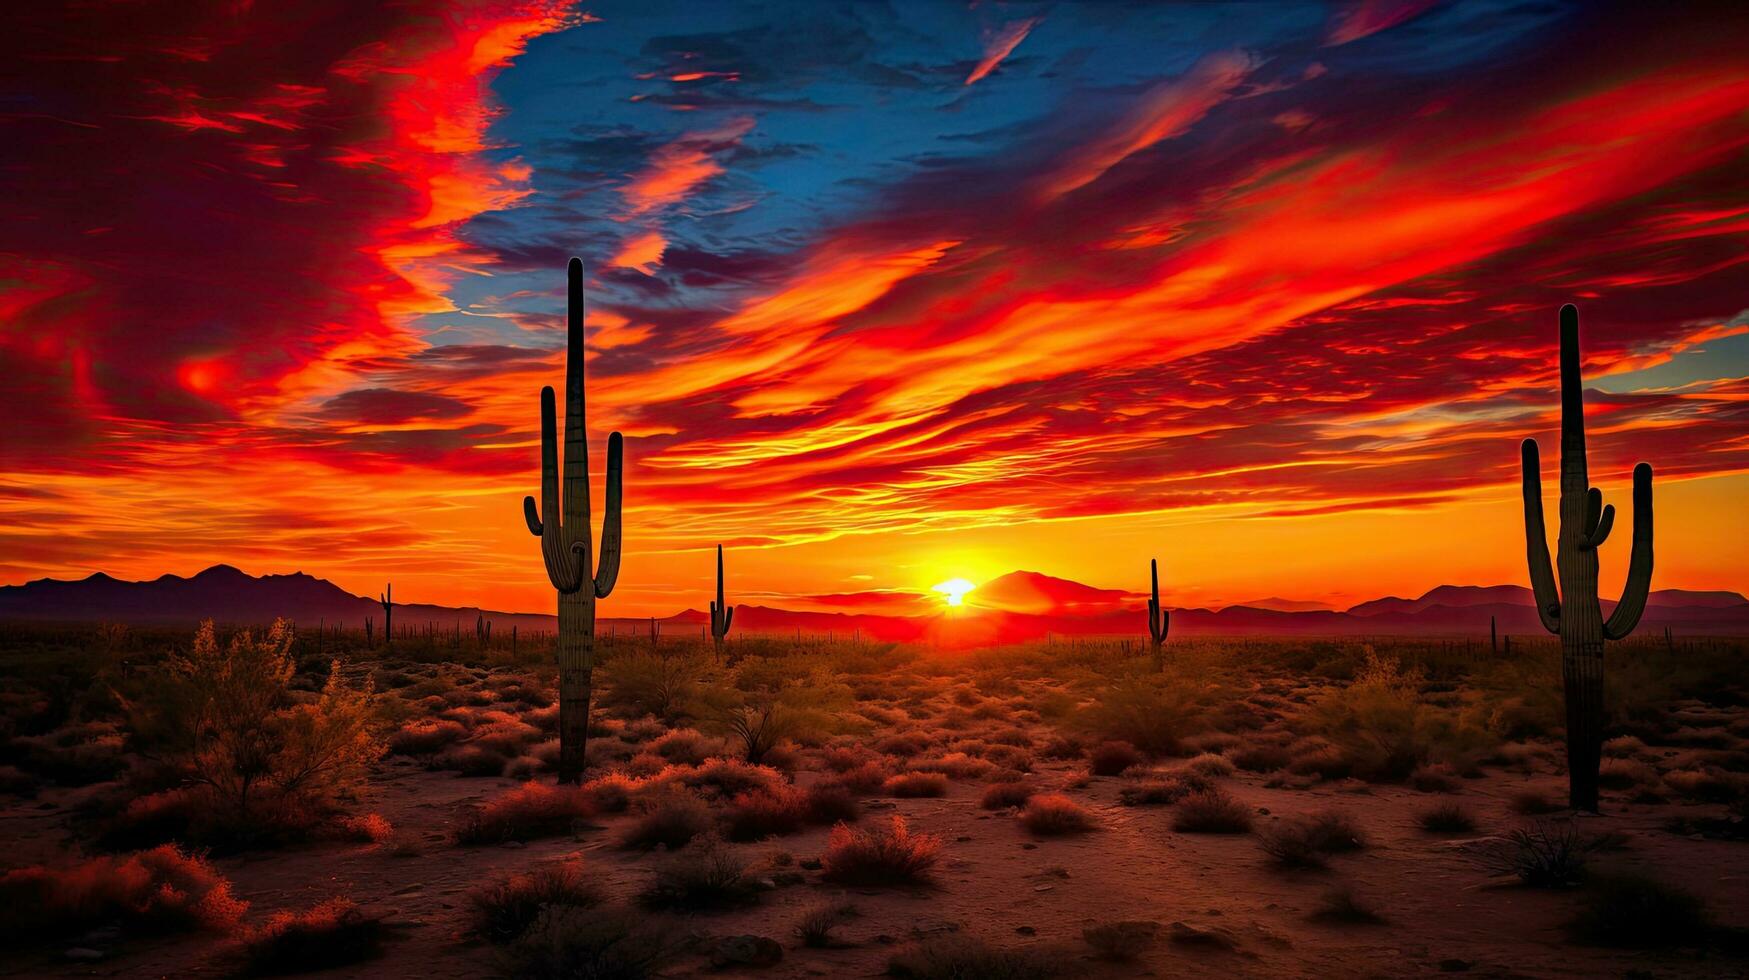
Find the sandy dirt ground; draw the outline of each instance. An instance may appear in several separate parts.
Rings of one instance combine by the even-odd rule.
[[[1473,839],[1523,823],[1508,807],[1510,794],[1530,787],[1558,796],[1565,786],[1560,777],[1499,772],[1466,782],[1452,798],[1350,781],[1304,789],[1268,789],[1263,776],[1241,773],[1223,781],[1234,795],[1257,810],[1259,828],[1294,814],[1334,808],[1352,817],[1367,835],[1367,849],[1334,857],[1324,870],[1285,871],[1270,864],[1251,835],[1188,835],[1171,830],[1172,807],[1120,806],[1121,777],[1086,778],[1080,762],[1047,762],[1035,767],[1038,785],[1064,785],[1096,814],[1100,829],[1080,837],[1034,838],[1009,812],[980,810],[976,781],[955,781],[945,799],[864,799],[865,819],[897,811],[918,831],[940,835],[944,845],[933,888],[841,888],[807,872],[805,884],[773,888],[756,905],[720,914],[650,914],[676,941],[752,933],[782,942],[784,958],[764,976],[880,976],[893,952],[924,938],[960,930],[1001,946],[1061,950],[1069,976],[1383,977],[1451,973],[1489,977],[1744,976],[1749,962],[1692,951],[1626,952],[1572,945],[1562,929],[1573,908],[1570,893],[1526,888],[1491,878],[1473,859]],[[424,845],[417,856],[398,856],[382,845],[330,845],[214,861],[252,906],[251,919],[345,894],[396,925],[382,958],[321,976],[448,978],[499,974],[495,949],[465,935],[469,889],[547,860],[577,855],[617,900],[629,903],[651,873],[651,855],[616,849],[613,830],[626,816],[603,818],[573,837],[506,846],[458,847],[447,840],[459,813],[516,784],[507,779],[461,778],[391,757],[374,783],[373,808]],[[1749,927],[1749,846],[1680,836],[1660,828],[1673,813],[1716,813],[1720,808],[1685,804],[1637,805],[1611,800],[1605,816],[1585,819],[1586,828],[1623,835],[1625,846],[1599,860],[1606,865],[1645,868],[1704,897],[1725,926]],[[170,977],[227,975],[234,941],[196,936],[125,943],[96,963],[68,962],[61,947],[4,957],[4,975]],[[47,791],[34,800],[10,800],[0,818],[6,866],[67,860],[63,812],[71,791]],[[1085,927],[1118,919],[1181,923],[1213,939],[1183,943],[1167,932],[1138,962],[1116,965],[1095,960],[1080,935]],[[792,932],[806,911],[846,901],[860,912],[839,930],[843,949],[805,949]],[[1308,918],[1321,895],[1341,884],[1385,918],[1379,925],[1330,925]],[[1443,797],[1460,800],[1478,819],[1477,833],[1453,839],[1420,830],[1416,813]],[[801,861],[822,851],[828,831],[815,831],[736,847],[752,857],[784,851]],[[664,972],[672,977],[713,973],[702,954],[681,955]]]

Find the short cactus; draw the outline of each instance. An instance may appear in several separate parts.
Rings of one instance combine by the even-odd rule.
[[[721,660],[726,639],[731,627],[731,622],[735,609],[726,604],[724,588],[724,568],[722,547],[718,544],[717,556],[716,600],[709,605],[711,618],[710,629],[717,658]]]
[[[598,567],[591,559],[592,541],[585,414],[583,319],[583,268],[580,259],[571,258],[568,268],[566,396],[562,499],[554,388],[541,389],[541,503],[525,496],[524,517],[530,533],[541,538],[546,571],[557,592],[558,630],[556,640],[560,677],[560,756],[557,776],[562,783],[580,783],[584,774],[593,663],[595,602],[610,595],[617,577],[621,553],[622,435],[614,431],[608,438],[604,515]]]
[[[1164,656],[1163,645],[1168,636],[1170,620],[1170,612],[1162,607],[1159,595],[1157,560],[1151,559],[1150,564],[1152,593],[1148,605],[1149,631],[1154,649],[1155,669],[1162,669],[1164,665]]]
[[[394,604],[392,598],[392,583],[387,583],[384,592],[380,594],[379,601],[383,608],[385,616],[384,625],[384,632],[385,646],[392,646],[392,611]]]
[[[1559,593],[1551,566],[1543,514],[1538,446],[1534,439],[1524,439],[1521,450],[1524,511],[1529,573],[1542,626],[1561,637],[1571,807],[1577,810],[1597,811],[1603,723],[1603,641],[1624,639],[1635,628],[1647,603],[1653,565],[1652,466],[1642,461],[1633,470],[1634,531],[1626,585],[1621,599],[1606,621],[1597,597],[1599,566],[1597,551],[1613,528],[1614,507],[1602,504],[1602,492],[1588,483],[1577,309],[1569,303],[1559,311],[1561,404],[1560,521],[1558,544]]]

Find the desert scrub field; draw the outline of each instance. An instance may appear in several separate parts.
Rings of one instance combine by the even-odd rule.
[[[1452,641],[1173,640],[1162,670],[1135,641],[1066,641],[966,652],[748,635],[730,643],[724,664],[700,641],[616,637],[600,644],[585,783],[555,784],[557,715],[550,645],[525,636],[516,651],[431,637],[368,650],[358,636],[305,637],[280,630],[13,630],[4,635],[0,709],[6,904],[31,911],[10,921],[5,966],[21,972],[264,973],[328,969],[343,975],[679,976],[739,966],[784,975],[1018,976],[1346,974],[1470,969],[1530,975],[1611,970],[1627,944],[1644,970],[1709,972],[1741,964],[1749,740],[1741,644],[1622,643],[1612,655],[1602,819],[1565,813],[1558,658],[1552,643],[1519,642],[1510,661]]]

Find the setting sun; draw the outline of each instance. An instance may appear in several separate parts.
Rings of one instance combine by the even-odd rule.
[[[963,604],[964,595],[976,588],[975,584],[963,578],[953,578],[932,586],[933,591],[943,594],[948,606],[959,606]]]

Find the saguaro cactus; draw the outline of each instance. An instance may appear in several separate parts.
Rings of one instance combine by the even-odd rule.
[[[384,628],[385,646],[392,646],[392,609],[394,604],[392,598],[392,583],[387,583],[384,592],[380,594],[379,601],[385,612],[385,624]]]
[[[1625,589],[1612,614],[1605,621],[1598,599],[1598,551],[1613,527],[1614,507],[1602,504],[1602,492],[1588,483],[1577,309],[1569,303],[1559,310],[1561,407],[1560,518],[1558,549],[1559,593],[1550,560],[1543,514],[1538,446],[1533,438],[1522,441],[1523,496],[1529,573],[1542,626],[1561,637],[1571,807],[1596,812],[1603,723],[1603,641],[1624,639],[1637,625],[1647,602],[1653,564],[1652,466],[1642,461],[1633,470],[1634,533]]]
[[[579,783],[583,777],[591,690],[596,600],[610,595],[618,575],[621,550],[621,490],[623,466],[622,434],[613,431],[608,440],[604,513],[598,566],[591,559],[590,493],[585,418],[583,319],[583,270],[581,260],[572,257],[568,271],[566,394],[562,500],[554,389],[548,385],[541,390],[542,460],[541,501],[538,510],[533,497],[524,498],[525,519],[530,533],[541,538],[546,571],[557,593],[558,630],[556,644],[560,678],[560,783]]]
[[[1152,594],[1148,604],[1149,630],[1154,649],[1155,669],[1162,669],[1164,664],[1163,644],[1167,637],[1169,629],[1170,612],[1162,607],[1159,596],[1157,560],[1150,559]]]
[[[710,627],[716,658],[721,661],[726,637],[730,630],[734,608],[727,605],[725,600],[723,551],[720,543],[717,548],[716,600],[709,605],[711,618]]]

